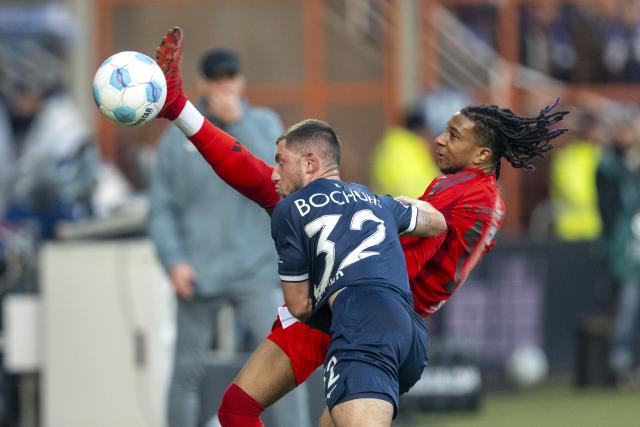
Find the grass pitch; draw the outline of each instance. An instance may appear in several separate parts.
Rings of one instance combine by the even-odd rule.
[[[418,416],[411,421],[411,425],[417,427],[470,427],[512,427],[619,427],[640,426],[640,390],[618,390],[613,388],[591,389],[577,389],[566,383],[544,384],[537,388],[519,392],[496,394],[485,396],[480,410],[475,413],[432,414],[423,416]]]

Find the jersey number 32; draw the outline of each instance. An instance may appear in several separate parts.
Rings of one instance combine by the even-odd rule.
[[[309,238],[313,237],[316,233],[320,232],[316,250],[316,256],[325,253],[325,265],[322,277],[319,283],[314,285],[314,296],[317,301],[321,299],[327,288],[331,280],[331,273],[336,262],[335,247],[335,243],[328,239],[330,235],[342,217],[341,213],[340,214],[325,215],[314,220],[305,226],[305,233]],[[379,252],[365,250],[384,241],[386,233],[384,221],[379,218],[369,209],[364,209],[354,213],[350,222],[350,229],[354,231],[362,231],[363,224],[368,221],[372,221],[378,223],[376,230],[371,234],[366,236],[358,246],[344,256],[334,276],[334,281],[340,274],[343,269],[361,260],[374,255],[379,255]]]

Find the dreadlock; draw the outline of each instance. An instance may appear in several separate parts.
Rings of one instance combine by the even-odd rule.
[[[508,109],[492,105],[483,105],[464,107],[460,113],[474,122],[476,133],[487,146],[492,149],[496,163],[496,176],[499,177],[500,169],[500,160],[503,156],[515,168],[526,168],[532,170],[536,168],[531,164],[535,157],[541,157],[553,147],[549,141],[568,131],[564,128],[548,129],[553,125],[561,121],[569,111],[551,112],[558,104],[559,98],[555,103],[542,109],[537,117],[520,117]]]

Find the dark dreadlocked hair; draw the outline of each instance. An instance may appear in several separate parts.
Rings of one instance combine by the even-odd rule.
[[[469,106],[462,109],[461,114],[474,122],[476,134],[486,146],[492,149],[496,163],[496,176],[499,177],[500,171],[500,160],[503,156],[515,168],[535,169],[532,162],[535,157],[543,157],[543,154],[553,148],[549,141],[567,132],[565,128],[548,129],[553,125],[561,121],[568,111],[552,112],[559,102],[559,97],[554,104],[546,107],[535,117],[520,117],[508,109],[492,105]]]

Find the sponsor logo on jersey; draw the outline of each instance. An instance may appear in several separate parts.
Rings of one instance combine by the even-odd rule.
[[[375,195],[357,191],[355,190],[350,190],[348,191],[333,191],[327,194],[323,193],[315,193],[305,199],[298,199],[294,200],[294,204],[301,216],[304,217],[310,212],[312,208],[321,208],[330,204],[343,205],[360,201],[366,202],[376,206],[381,207],[381,204],[379,200]]]

